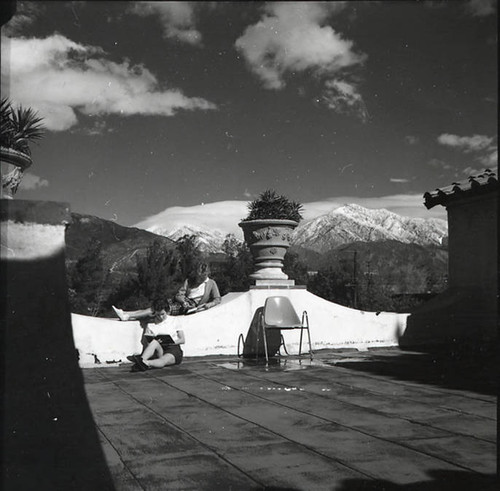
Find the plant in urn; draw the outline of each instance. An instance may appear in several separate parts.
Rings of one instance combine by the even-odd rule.
[[[273,190],[266,190],[256,199],[248,204],[249,214],[238,224],[243,230],[245,241],[249,247],[254,261],[254,271],[249,277],[255,280],[288,280],[288,276],[282,270],[284,257],[290,245],[290,241],[294,230],[302,218],[302,204],[292,201]]]

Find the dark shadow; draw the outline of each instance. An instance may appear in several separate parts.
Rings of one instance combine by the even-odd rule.
[[[0,272],[2,279],[1,311],[3,385],[2,410],[2,469],[3,473],[2,490],[81,490],[86,489],[113,490],[114,486],[108,469],[88,402],[72,334],[71,316],[68,303],[63,251],[53,256],[37,260],[25,261],[14,258],[0,261]]]
[[[401,485],[385,480],[353,479],[346,479],[336,486],[332,487],[332,491],[476,491],[495,491],[499,489],[497,476],[481,474],[463,471],[448,471],[436,470],[429,472],[429,480],[415,483]]]
[[[372,373],[386,376],[399,380],[407,380],[446,388],[471,391],[495,396],[498,392],[498,350],[496,344],[483,345],[461,344],[456,344],[451,346],[429,347],[411,351],[395,349],[385,353],[370,350],[369,355],[363,354],[363,359],[355,361],[336,362],[336,366],[344,367],[353,370]]]
[[[262,331],[261,319],[263,311],[263,307],[259,307],[255,312],[246,337],[244,342],[243,353],[243,358],[248,359],[265,358],[265,353],[263,336]],[[267,340],[269,357],[273,357],[278,353],[281,342],[281,333],[279,329],[272,330],[268,330],[267,336]]]

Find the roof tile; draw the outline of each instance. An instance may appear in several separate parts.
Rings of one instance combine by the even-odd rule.
[[[487,168],[482,173],[475,176],[471,176],[467,179],[459,182],[454,182],[450,185],[442,188],[438,188],[433,191],[424,193],[424,205],[429,209],[439,204],[445,206],[452,201],[462,198],[490,192],[498,190],[498,182],[496,173]]]

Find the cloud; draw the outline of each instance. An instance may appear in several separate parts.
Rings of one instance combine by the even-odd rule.
[[[181,207],[179,206],[168,208],[160,213],[147,218],[135,225],[136,227],[146,229],[151,226],[159,223],[167,229],[187,223],[191,224],[220,230],[226,233],[232,233],[236,235],[241,235],[241,230],[237,225],[247,214],[247,201],[223,201],[187,207]]]
[[[447,163],[441,160],[436,158],[433,158],[428,161],[428,165],[435,168],[447,170],[453,169],[454,167]]]
[[[110,133],[114,132],[114,129],[109,127],[105,121],[101,120],[92,121],[92,125],[88,127],[79,127],[70,131],[73,133],[80,133],[89,136],[101,136]]]
[[[23,173],[23,178],[19,186],[19,190],[32,190],[43,187],[48,187],[49,185],[48,180],[40,178],[40,177],[28,172]]]
[[[146,1],[144,2],[134,2],[129,10],[130,12],[143,17],[154,16],[158,18],[163,27],[164,37],[178,39],[179,41],[188,43],[194,45],[200,44],[202,37],[200,32],[195,28],[194,13],[194,8],[195,2],[162,2]]]
[[[147,218],[133,226],[145,229],[154,225],[159,225],[166,229],[172,229],[176,226],[188,223],[218,230],[226,234],[231,233],[242,239],[242,233],[237,224],[247,215],[247,201],[223,201],[187,207],[174,207],[168,208],[160,213]],[[435,218],[446,219],[446,210],[440,206],[428,211],[423,204],[423,193],[411,195],[403,194],[381,197],[363,198],[348,196],[331,198],[320,201],[305,203],[303,215],[305,219],[311,219],[330,212],[341,206],[354,203],[372,209],[386,209],[406,217]]]
[[[438,137],[437,141],[441,144],[455,148],[467,154],[472,154],[474,160],[483,166],[492,170],[498,166],[498,147],[495,138],[484,135],[474,135],[470,137],[465,136],[463,137],[451,134],[443,134]],[[462,172],[469,175],[479,172],[474,167],[468,167]]]
[[[2,59],[9,59],[8,63],[2,63],[2,85],[8,77],[10,88],[10,98],[15,102],[30,106],[39,111],[45,119],[44,123],[49,130],[58,131],[67,130],[78,123],[77,111],[89,115],[117,114],[122,116],[133,115],[151,115],[172,116],[179,110],[204,110],[215,109],[215,105],[205,99],[185,96],[179,89],[163,89],[154,74],[142,65],[132,65],[126,60],[119,63],[104,58],[105,54],[101,48],[76,43],[61,35],[55,34],[44,39],[30,38],[10,38],[5,44],[2,38]],[[3,72],[8,69],[8,74]]]
[[[344,8],[347,2],[274,2],[266,5],[260,21],[248,27],[234,45],[242,53],[249,67],[261,80],[265,88],[277,90],[285,88],[287,76],[302,72],[308,72],[325,82],[325,95],[320,99],[327,107],[343,113],[346,109],[355,110],[364,118],[366,110],[360,94],[355,85],[346,79],[346,70],[363,64],[366,58],[365,54],[354,52],[353,42],[345,39],[330,26],[326,24],[328,17]]]
[[[326,106],[334,110],[339,113],[355,113],[364,122],[366,122],[368,118],[368,112],[361,95],[358,91],[355,85],[338,79],[326,81],[325,85],[326,89],[323,94],[322,98]]]
[[[410,179],[402,178],[390,178],[390,182],[395,183],[406,183],[410,182]]]
[[[456,135],[450,134],[442,134],[436,139],[440,144],[452,147],[455,147],[467,153],[483,150],[489,147],[493,141],[493,138],[482,135],[474,135],[470,137],[466,136],[461,137]]]
[[[419,138],[415,136],[410,135],[406,135],[408,136],[405,136],[405,142],[410,145],[415,145],[419,143]]]
[[[473,16],[482,17],[494,14],[496,12],[496,8],[497,0],[468,0],[464,6],[467,12],[471,13]]]

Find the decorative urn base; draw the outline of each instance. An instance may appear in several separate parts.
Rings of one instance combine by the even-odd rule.
[[[243,230],[245,241],[249,247],[253,257],[254,263],[254,271],[249,277],[255,280],[288,280],[288,276],[282,271],[284,257],[290,245],[290,241],[294,230],[299,223],[291,220],[265,219],[260,220],[241,221],[239,225]]]

